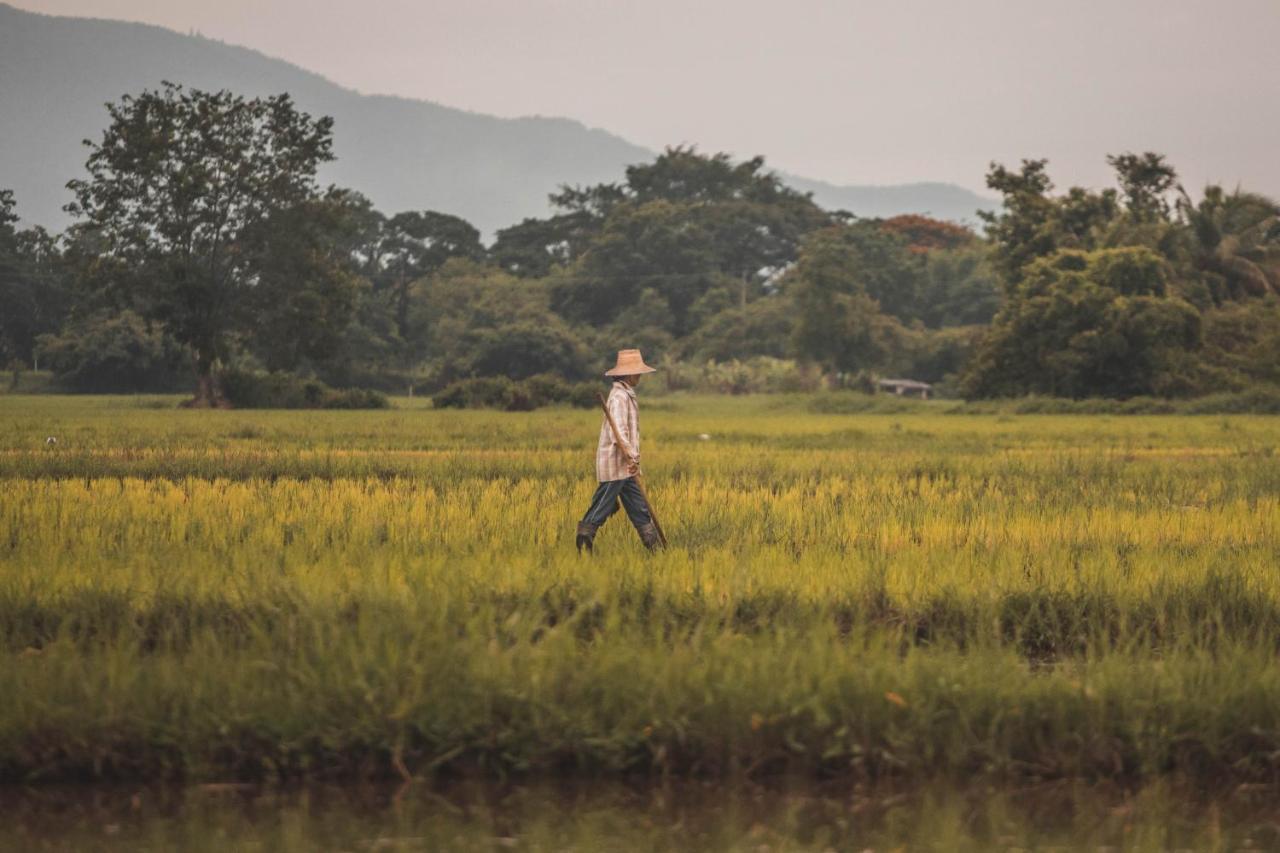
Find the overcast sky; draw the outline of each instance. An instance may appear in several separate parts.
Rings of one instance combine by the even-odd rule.
[[[1106,153],[1152,149],[1167,153],[1192,188],[1212,180],[1280,193],[1280,0],[689,0],[8,0],[27,10],[148,22],[239,44],[291,61],[362,92],[404,95],[501,116],[540,115],[568,116],[654,148],[683,142],[744,156],[763,153],[774,168],[842,183],[893,183],[941,179],[980,189],[988,161],[1047,156],[1057,184],[1107,184]]]

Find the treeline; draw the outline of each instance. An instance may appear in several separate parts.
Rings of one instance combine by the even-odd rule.
[[[1053,192],[1044,161],[1024,161],[1018,172],[993,164],[987,183],[1004,197],[1002,210],[983,214],[985,233],[920,215],[874,220],[824,210],[768,172],[761,157],[740,162],[679,147],[627,170],[621,183],[565,188],[551,198],[556,213],[501,229],[489,245],[464,219],[430,210],[383,214],[356,191],[318,185],[317,166],[332,158],[330,120],[300,113],[287,96],[253,99],[168,85],[109,105],[109,125],[90,151],[84,176],[70,182],[76,224],[55,238],[38,228],[16,230],[13,195],[0,191],[0,358],[14,371],[48,368],[66,390],[172,390],[195,385],[197,405],[219,405],[228,375],[293,374],[337,386],[432,393],[468,377],[593,377],[620,346],[639,346],[677,382],[724,375],[729,391],[828,386],[869,387],[875,375],[911,376],[965,396],[1182,397],[1280,384],[1280,207],[1264,196],[1210,186],[1196,202],[1178,185],[1175,171],[1157,154],[1112,156],[1118,189]]]

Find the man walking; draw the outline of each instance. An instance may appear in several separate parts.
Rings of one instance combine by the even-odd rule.
[[[619,499],[646,548],[652,551],[661,546],[661,538],[642,490],[636,479],[640,471],[640,443],[637,400],[635,389],[642,375],[656,371],[644,363],[640,351],[635,348],[618,351],[616,366],[605,373],[615,381],[605,405],[619,434],[616,439],[608,417],[603,420],[596,453],[596,473],[599,484],[588,510],[578,525],[575,543],[578,550],[591,552],[596,531],[617,510]]]

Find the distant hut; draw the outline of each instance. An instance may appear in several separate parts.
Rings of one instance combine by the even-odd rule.
[[[877,381],[878,391],[894,393],[896,396],[913,397],[929,400],[932,392],[932,386],[928,383],[907,379],[881,379]]]

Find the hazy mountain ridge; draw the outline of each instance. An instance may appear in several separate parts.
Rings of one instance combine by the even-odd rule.
[[[325,168],[321,179],[364,192],[381,210],[435,209],[463,216],[491,235],[497,228],[548,212],[547,195],[561,185],[620,180],[624,166],[653,158],[653,151],[567,118],[530,117],[507,119],[397,96],[365,95],[342,87],[315,73],[253,50],[145,24],[40,15],[0,4],[0,187],[14,189],[22,219],[55,228],[65,226],[66,181],[82,174],[86,151],[79,141],[98,138],[107,119],[104,103],[168,80],[203,89],[228,88],[250,96],[288,91],[308,113],[334,116],[336,161]],[[795,188],[812,192],[820,204],[870,217],[917,211],[948,219],[973,220],[976,209],[994,207],[994,202],[955,185],[934,183],[890,186],[838,186],[815,180],[785,176]]]

